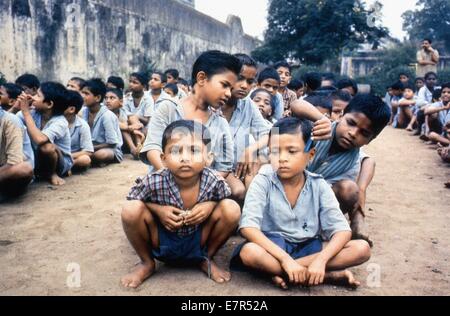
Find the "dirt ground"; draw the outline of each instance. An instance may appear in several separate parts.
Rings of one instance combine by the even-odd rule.
[[[441,163],[431,146],[423,144],[417,138],[409,136],[406,132],[389,128],[364,151],[377,160],[377,173],[368,193],[368,229],[375,243],[371,260],[363,266],[353,269],[362,286],[356,291],[344,288],[324,286],[311,289],[295,288],[286,293],[273,287],[270,282],[240,273],[234,273],[232,281],[225,285],[218,285],[209,280],[199,271],[192,269],[184,270],[158,265],[157,273],[138,290],[124,290],[119,282],[121,276],[129,271],[138,260],[123,233],[120,218],[121,207],[124,203],[126,194],[137,176],[145,174],[147,168],[142,164],[128,159],[122,164],[91,170],[82,176],[75,176],[68,179],[66,185],[60,188],[53,188],[44,183],[34,184],[27,195],[16,201],[0,205],[0,295],[179,295],[183,296],[210,295],[256,296],[275,295],[450,295],[450,234],[450,190],[443,187],[443,183],[450,179],[450,169]],[[232,249],[241,240],[234,236],[221,251],[218,257],[219,264],[224,265],[228,262]],[[76,282],[74,268],[79,267],[80,283]]]

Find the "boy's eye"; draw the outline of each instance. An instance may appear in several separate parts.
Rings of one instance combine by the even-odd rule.
[[[347,124],[351,126],[356,126],[356,124],[353,120],[349,119],[347,119]]]

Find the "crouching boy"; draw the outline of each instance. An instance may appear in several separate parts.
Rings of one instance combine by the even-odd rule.
[[[213,257],[236,229],[240,216],[240,209],[237,203],[226,198],[231,195],[230,189],[223,178],[207,167],[213,161],[209,152],[210,138],[208,130],[202,124],[191,121],[180,120],[174,122],[167,127],[163,135],[161,157],[165,168],[159,171],[138,179],[127,197],[130,201],[122,210],[122,220],[125,233],[141,260],[141,264],[131,273],[121,279],[124,287],[136,288],[155,272],[155,259],[170,264],[196,264],[214,281],[220,283],[229,282],[231,274],[216,266]]]
[[[247,194],[239,229],[241,234],[247,241],[236,249],[232,257],[231,265],[233,269],[245,268],[265,273],[270,276],[275,284],[284,289],[288,289],[288,284],[317,285],[324,283],[337,283],[352,286],[360,285],[351,272],[344,269],[364,263],[370,258],[370,248],[367,242],[362,240],[351,241],[351,229],[341,210],[332,189],[322,177],[305,170],[308,163],[313,157],[315,152],[311,138],[312,126],[310,122],[296,118],[285,118],[275,124],[270,134],[269,146],[271,165],[263,166],[251,185]]]

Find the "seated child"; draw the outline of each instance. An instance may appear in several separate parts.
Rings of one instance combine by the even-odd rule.
[[[255,104],[257,106],[263,117],[270,125],[272,125],[277,121],[272,117],[273,111],[273,96],[267,90],[259,88],[253,91],[250,97]]]
[[[171,98],[171,96],[165,92],[164,88],[167,82],[167,78],[164,73],[158,72],[153,72],[150,79],[149,84],[150,89],[148,93],[151,95],[151,102],[149,107],[148,107],[145,116],[151,118],[154,114],[154,113],[159,106],[162,101]]]
[[[139,153],[142,148],[143,143],[145,139],[145,135],[139,130],[134,130],[129,126],[128,122],[128,118],[126,112],[123,108],[123,95],[122,90],[117,89],[108,89],[105,98],[105,103],[108,109],[114,113],[117,117],[119,121],[119,126],[124,142],[126,146],[130,151],[134,158],[134,159],[139,160]]]
[[[296,93],[297,99],[299,99],[303,97],[304,93],[304,83],[302,80],[298,79],[293,79],[288,86],[288,88]]]
[[[399,102],[403,95],[404,89],[404,84],[399,81],[398,81],[391,86],[391,95],[389,105],[390,103],[391,109],[391,119],[388,125],[392,125],[395,129],[397,123]]]
[[[440,101],[434,103],[430,105],[425,108],[424,113],[427,117],[428,130],[435,132],[437,134],[442,134],[443,128],[447,121],[450,116],[450,82],[442,84],[441,92]]]
[[[351,94],[347,91],[343,90],[334,91],[331,95],[332,104],[332,108],[331,121],[334,122],[339,120],[343,117],[344,113],[345,110],[352,98]]]
[[[181,81],[179,75],[180,75],[178,70],[176,69],[169,69],[164,72],[164,75],[167,79],[167,84],[176,84],[176,85]],[[189,94],[183,90],[185,89],[179,89],[176,97],[180,100],[187,96]]]
[[[404,84],[403,98],[399,100],[398,105],[398,112],[396,128],[404,128],[406,127],[408,131],[412,131],[415,123],[416,119],[414,119],[414,111],[416,103],[417,98],[415,95],[415,88],[413,84],[408,82],[409,83]]]
[[[362,264],[370,259],[370,248],[366,241],[351,241],[351,230],[329,185],[321,176],[306,171],[306,167],[314,155],[314,146],[311,138],[312,126],[310,122],[296,118],[286,118],[277,122],[271,132],[269,146],[271,165],[264,166],[255,178],[248,191],[239,227],[240,234],[246,239],[245,243],[237,247],[232,256],[231,267],[235,269],[245,267],[265,274],[271,277],[275,285],[287,290],[289,284],[314,286],[324,283],[334,283],[341,282],[352,287],[360,285],[351,272],[345,269]]]
[[[213,257],[236,229],[240,215],[240,208],[234,201],[226,199],[232,193],[224,179],[208,167],[211,162],[211,140],[207,128],[198,122],[180,120],[172,123],[165,129],[162,139],[162,158],[166,168],[138,179],[127,197],[130,201],[124,207],[122,213],[122,221],[126,236],[142,261],[132,273],[123,277],[121,281],[124,287],[137,288],[155,272],[155,259],[163,262],[182,265],[191,264],[197,265],[215,282],[222,283],[230,281],[231,275],[217,266]]]
[[[170,97],[175,98],[177,97],[178,93],[179,90],[177,85],[175,84],[166,84],[164,88],[164,92],[168,94]]]
[[[117,76],[110,76],[107,80],[106,85],[108,89],[117,89],[123,91],[124,91],[125,85],[124,81],[121,77]]]
[[[297,100],[297,94],[293,91],[288,88],[288,86],[292,79],[292,69],[289,63],[285,61],[282,61],[275,63],[274,67],[278,73],[280,77],[280,85],[278,91],[282,96],[284,105],[284,113],[290,112],[290,107],[291,103]]]
[[[62,178],[68,175],[73,165],[73,160],[71,154],[71,138],[68,123],[63,114],[69,106],[67,102],[67,90],[63,85],[53,82],[46,82],[41,85],[36,95],[32,96],[22,93],[17,100],[21,110],[18,115],[26,125],[28,133],[31,139],[35,153],[35,173],[45,178],[53,185],[59,186],[66,183]],[[33,109],[29,108],[32,104]]]
[[[447,118],[447,121],[445,125],[444,126],[442,135],[432,132],[429,135],[429,139],[434,142],[441,146],[449,146],[450,144],[450,113]]]
[[[83,105],[84,101],[79,92],[73,90],[67,92],[67,103],[69,106],[64,113],[64,115],[69,124],[69,128],[71,137],[71,151],[73,162],[72,171],[76,171],[87,170],[91,165],[91,158],[94,152],[94,150],[90,128],[86,121],[81,118],[78,115]]]
[[[421,88],[425,86],[425,81],[423,77],[417,77],[415,80],[416,96],[418,96],[418,93]]]
[[[124,99],[123,106],[127,114],[129,126],[134,130],[140,130],[145,132],[144,129],[148,125],[150,118],[148,115],[148,110],[152,104],[152,99],[150,95],[144,92],[148,87],[148,77],[146,73],[140,72],[135,72],[130,75],[129,86],[130,94],[126,95]]]
[[[23,133],[27,133],[23,129],[14,122],[12,118],[13,115],[6,112],[0,107],[0,202],[4,199],[14,197],[23,194],[31,181],[33,177],[33,169],[32,165],[24,160],[23,143]]]
[[[140,155],[141,160],[150,166],[150,169],[156,171],[165,168],[161,156],[162,150],[161,141],[163,132],[171,122],[183,119],[199,121],[209,129],[212,139],[212,150],[214,157],[211,167],[226,179],[233,167],[234,146],[228,122],[218,112],[228,101],[231,96],[231,91],[241,70],[241,63],[239,59],[229,54],[218,51],[208,51],[201,54],[193,65],[192,80],[194,87],[193,93],[182,100],[168,99],[160,103],[149,125],[149,132]]]
[[[31,74],[25,74],[20,76],[16,79],[15,84],[16,84],[22,88],[25,93],[25,94],[33,96],[37,94],[37,92],[40,86],[40,82],[38,78],[35,75]]]
[[[8,112],[14,105],[18,97],[23,91],[23,89],[19,86],[15,84],[11,83],[6,83],[0,86],[0,107],[4,109],[3,110]]]
[[[250,56],[243,54],[234,54],[242,62],[242,68],[237,81],[234,85],[232,91],[232,96],[221,109],[223,117],[228,121],[234,145],[233,173],[229,174],[226,179],[232,191],[232,196],[238,203],[242,205],[244,201],[246,192],[253,178],[257,174],[259,167],[259,152],[267,148],[270,126],[266,121],[248,96],[256,79],[257,71],[257,63]]]
[[[83,88],[85,84],[85,80],[79,77],[72,77],[68,82],[66,86],[67,89],[73,91],[80,93]]]
[[[363,196],[360,191],[366,188],[358,186],[357,180],[361,165],[360,148],[368,144],[376,138],[386,126],[390,118],[390,109],[381,98],[372,95],[358,94],[349,104],[345,110],[343,118],[338,122],[334,122],[332,126],[332,135],[329,140],[323,139],[317,142],[315,155],[308,167],[308,171],[322,175],[332,187],[340,204],[341,210],[349,215],[354,238],[368,238],[367,234],[363,232],[364,212],[357,206],[365,203],[359,199]],[[293,114],[302,117],[309,119],[315,122],[323,117],[321,113],[306,102],[298,102],[293,105]]]
[[[92,164],[101,165],[112,163],[120,163],[123,159],[123,154],[121,149],[123,142],[119,126],[119,121],[115,114],[113,113],[102,103],[106,94],[106,86],[101,79],[92,79],[87,81],[85,86],[82,90],[85,106],[80,110],[80,115],[89,125],[94,148],[94,153],[92,157]]]
[[[257,84],[257,88],[261,88],[267,90],[273,96],[274,100],[274,110],[272,116],[277,120],[282,119],[284,112],[284,104],[282,96],[278,91],[280,86],[281,79],[277,71],[273,67],[268,67],[261,71],[258,76]]]

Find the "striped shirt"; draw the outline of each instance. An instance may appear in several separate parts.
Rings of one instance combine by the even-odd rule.
[[[132,188],[127,197],[128,200],[138,200],[148,203],[152,203],[165,206],[172,206],[181,210],[185,210],[179,189],[171,172],[167,168],[160,171],[138,178],[135,185]],[[231,190],[225,180],[213,170],[205,168],[202,173],[200,181],[200,191],[197,199],[197,203],[201,203],[211,201],[217,202],[223,200],[231,195]],[[198,228],[198,226],[184,226],[176,232],[181,237],[188,236],[194,233]]]

